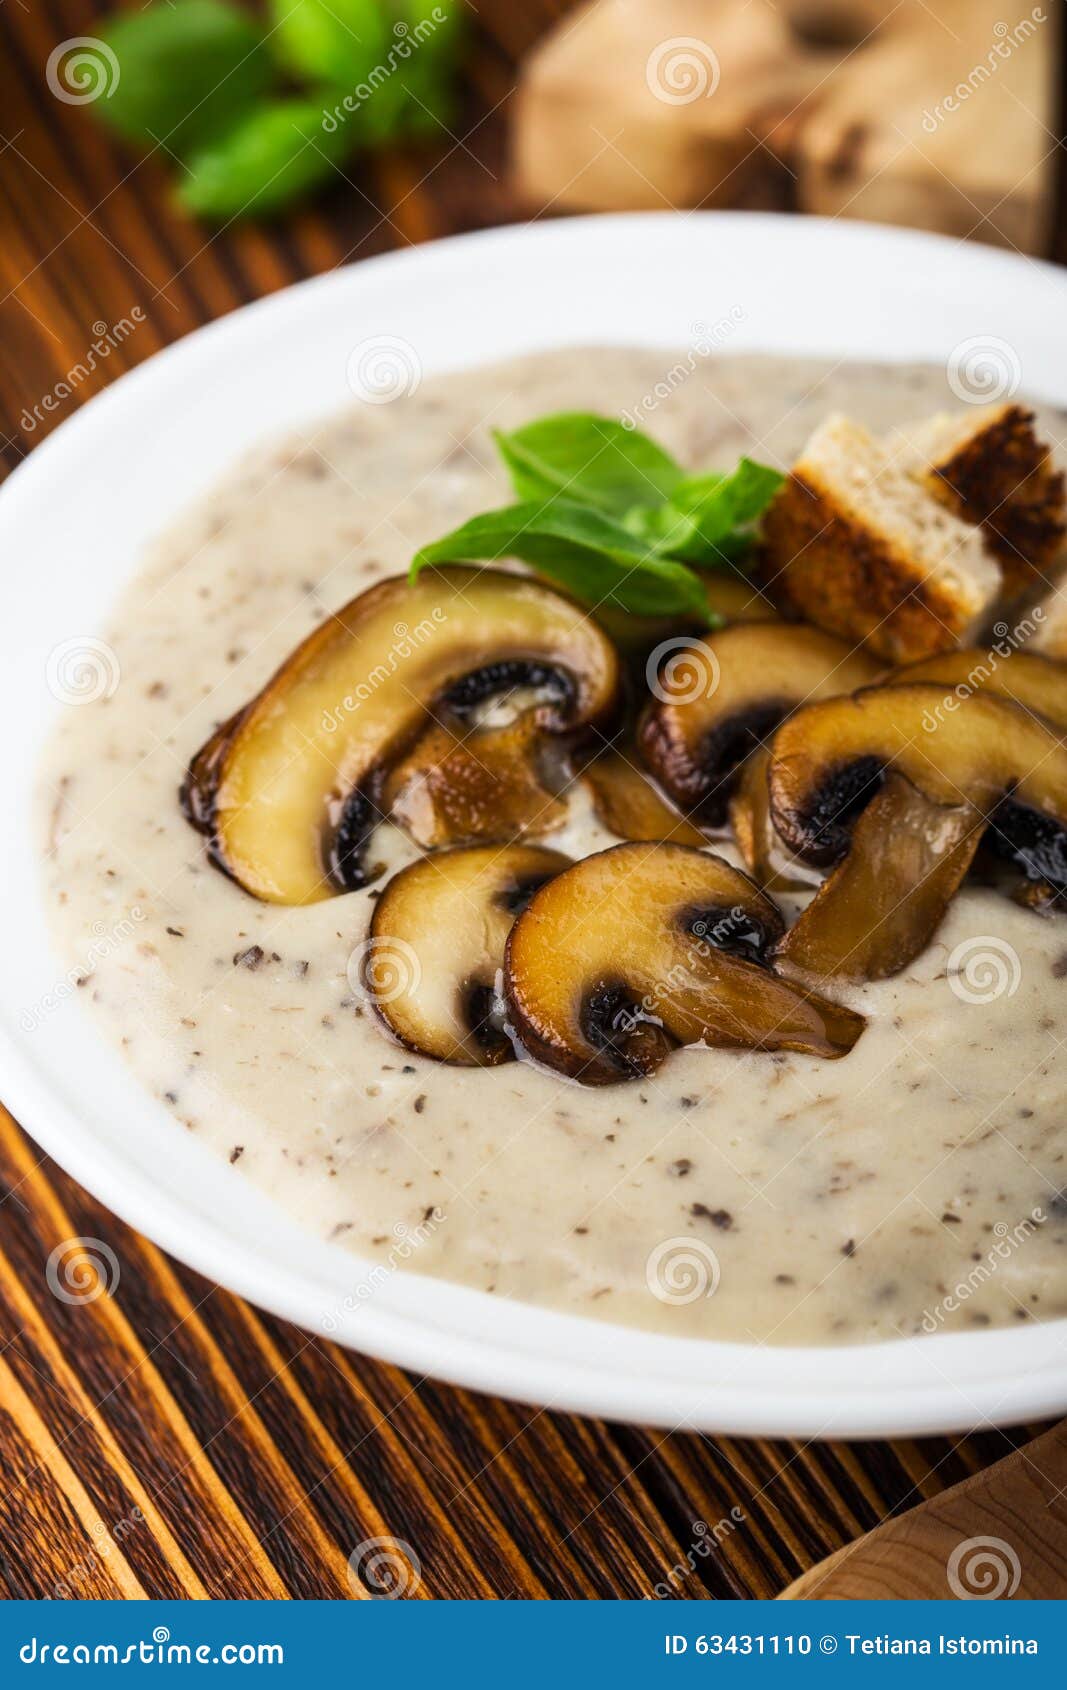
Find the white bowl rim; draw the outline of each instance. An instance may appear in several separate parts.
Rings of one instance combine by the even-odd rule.
[[[342,326],[355,320],[424,328],[425,366],[444,370],[540,346],[591,343],[674,346],[700,288],[747,290],[751,304],[736,347],[881,357],[944,357],[969,336],[1011,346],[1032,395],[1067,404],[1067,351],[1056,352],[1054,334],[1067,300],[1067,276],[1047,264],[922,233],[767,213],[661,213],[593,217],[490,230],[371,259],[297,284],[197,330],[124,376],[54,430],[0,490],[0,548],[52,561],[71,537],[56,514],[55,488],[92,506],[93,484],[151,418],[183,448],[170,478],[149,454],[146,474],[171,516],[205,480],[205,459],[214,448],[246,443],[340,407],[347,391],[333,370]],[[1067,1408],[1067,1320],[858,1346],[775,1348],[669,1338],[531,1307],[411,1273],[398,1274],[355,1309],[345,1291],[361,1265],[349,1253],[310,1238],[242,1178],[182,1135],[179,1125],[134,1080],[75,1001],[58,1009],[46,1057],[19,1023],[20,996],[5,977],[0,995],[0,1096],[49,1155],[121,1218],[201,1274],[283,1318],[373,1356],[466,1386],[560,1409],[708,1432],[795,1437],[909,1435],[1015,1422]],[[9,921],[17,940],[41,948],[44,917],[28,815],[33,755],[16,768],[11,839],[3,846]],[[289,336],[306,350],[312,373],[266,426],[273,399],[255,367]],[[94,601],[100,619],[152,529],[142,509],[126,525],[122,506],[107,514],[118,531],[115,570]],[[9,703],[51,710],[39,687],[44,648],[37,625],[7,680]],[[533,321],[508,324],[495,294],[511,278]],[[80,1098],[59,1065],[60,1045],[91,1070],[92,1084]],[[23,581],[18,590],[28,611],[48,625],[45,585]],[[804,308],[804,324],[774,296],[785,274]],[[202,386],[219,377],[219,418],[203,415]],[[107,546],[98,521],[86,545]],[[530,306],[536,275],[547,298]]]

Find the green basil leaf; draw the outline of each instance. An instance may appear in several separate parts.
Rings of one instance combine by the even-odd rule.
[[[295,78],[353,91],[388,79],[387,55],[391,40],[380,0],[270,0],[271,48],[280,66]]]
[[[703,529],[724,536],[732,530],[749,526],[758,519],[784,479],[780,471],[743,456],[733,474],[687,477],[671,496],[678,507],[699,517]]]
[[[640,507],[629,514],[627,526],[666,554],[702,564],[734,563],[746,552],[754,525],[783,479],[778,471],[743,457],[732,475],[710,474],[683,478],[665,505]]]
[[[148,144],[163,143],[179,156],[203,143],[248,110],[270,86],[274,74],[261,25],[247,11],[224,0],[159,0],[144,10],[125,13],[111,20],[101,34],[119,66],[115,85],[96,108],[104,120],[125,138]]]
[[[647,436],[611,418],[574,411],[547,416],[510,433],[495,432],[494,437],[520,499],[548,499],[558,495],[622,517],[633,507],[667,499],[684,478],[682,470],[672,457]]]
[[[331,133],[342,133],[347,152],[399,139],[437,137],[448,128],[454,118],[455,100],[451,77],[433,63],[418,60],[400,61],[384,75],[373,71],[368,78],[349,89],[322,89],[324,127]]]
[[[345,146],[344,133],[324,130],[322,110],[316,101],[300,98],[275,99],[243,118],[217,140],[188,160],[189,173],[178,189],[179,201],[187,210],[213,220],[272,215],[332,177]]]
[[[452,74],[461,18],[455,0],[275,0],[273,0],[275,28],[271,39],[277,59],[287,73],[321,86],[325,121],[331,130],[346,129],[348,150],[399,138],[439,133],[452,117]]]
[[[699,578],[681,562],[658,555],[609,516],[561,497],[548,503],[531,501],[484,513],[417,553],[411,567],[412,580],[426,565],[464,561],[493,561],[509,557],[527,562],[587,603],[596,606],[609,604],[639,615],[659,615],[683,610],[705,625],[710,619],[705,592]]]
[[[456,61],[457,51],[463,35],[465,7],[464,0],[389,0],[389,8],[393,21],[394,34],[403,32],[409,35],[420,59],[451,68]]]

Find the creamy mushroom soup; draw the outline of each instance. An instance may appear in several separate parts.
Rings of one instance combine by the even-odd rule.
[[[521,1062],[486,1068],[446,1067],[395,1044],[365,998],[357,963],[383,883],[300,908],[260,903],[214,868],[177,805],[184,767],[215,726],[244,704],[323,615],[407,564],[415,548],[510,496],[489,433],[567,407],[629,415],[693,467],[730,467],[741,450],[785,466],[823,415],[838,408],[880,430],[956,403],[939,369],[607,350],[558,352],[424,383],[412,397],[358,407],[259,452],[155,544],[88,660],[107,669],[100,683],[71,689],[48,755],[40,809],[48,896],[63,954],[89,1008],[183,1130],[197,1135],[317,1233],[382,1265],[353,1271],[353,1298],[372,1294],[384,1267],[435,1275],[503,1296],[678,1335],[783,1343],[850,1342],[1067,1315],[1067,1178],[1062,1027],[1067,975],[1067,920],[1043,917],[976,883],[957,897],[934,941],[899,977],[831,994],[867,1017],[866,1032],[845,1058],[679,1048],[651,1078],[593,1089]],[[550,848],[577,858],[614,842],[577,786]],[[381,828],[374,855],[396,868],[419,854],[403,833]],[[389,664],[415,632],[398,624]]]

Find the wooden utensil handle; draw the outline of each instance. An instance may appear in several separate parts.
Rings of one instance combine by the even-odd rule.
[[[1067,1596],[1067,1424],[1066,1420],[993,1466],[849,1544],[798,1578],[782,1594],[782,1599],[928,1599],[993,1596],[1059,1600]]]

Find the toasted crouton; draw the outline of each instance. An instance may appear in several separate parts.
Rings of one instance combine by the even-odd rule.
[[[935,653],[967,640],[980,625],[1001,591],[1001,568],[987,548],[981,530],[960,520],[925,491],[860,424],[835,414],[817,428],[764,517],[761,565],[766,586],[784,611],[857,642],[897,664]]]
[[[1001,563],[1006,593],[1012,597],[1052,570],[1067,537],[1067,489],[1063,472],[1056,468],[1047,445],[1035,435],[1033,413],[1018,404],[1002,403],[961,414],[944,414],[895,431],[886,442],[901,464],[919,477],[926,489],[962,520],[983,526],[989,547]]]

